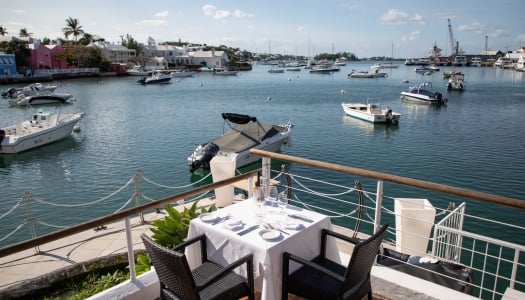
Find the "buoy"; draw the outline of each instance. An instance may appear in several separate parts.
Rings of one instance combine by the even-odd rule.
[[[267,98],[268,101],[271,101],[272,99],[269,95]]]

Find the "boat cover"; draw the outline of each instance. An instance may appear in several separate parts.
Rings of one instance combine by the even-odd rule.
[[[237,124],[246,124],[250,122],[257,122],[257,119],[248,115],[237,114],[233,113],[222,113],[222,115],[223,119],[231,122]]]
[[[258,121],[245,124],[237,125],[228,130],[225,134],[211,141],[213,143],[219,146],[220,151],[231,152],[240,152],[251,148],[261,143],[261,141],[280,133],[285,129],[281,126],[260,124]]]

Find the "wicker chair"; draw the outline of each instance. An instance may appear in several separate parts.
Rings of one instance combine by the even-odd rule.
[[[372,294],[370,278],[370,272],[375,260],[388,225],[384,224],[376,233],[366,240],[357,240],[335,232],[323,229],[321,235],[321,251],[319,256],[310,261],[301,258],[287,252],[283,253],[283,258],[282,299],[287,299],[289,293],[302,297],[312,299],[361,299],[365,296],[372,300]],[[326,257],[326,245],[328,235],[350,243],[355,244],[348,266],[343,266],[331,260]],[[289,274],[289,266],[291,260],[302,265],[297,270]]]
[[[224,267],[207,259],[206,242],[206,236],[202,235],[188,240],[180,244],[173,249],[166,248],[153,241],[149,236],[142,234],[141,236],[152,263],[159,278],[161,290],[160,293],[160,299],[181,299],[188,300],[211,299],[238,299],[247,296],[250,300],[254,300],[254,289],[253,260],[252,255],[248,255],[238,260],[226,267]],[[200,248],[202,260],[202,264],[197,267],[193,270],[190,270],[186,257],[183,252],[185,247],[200,241]],[[246,263],[247,278],[237,274],[232,270]]]

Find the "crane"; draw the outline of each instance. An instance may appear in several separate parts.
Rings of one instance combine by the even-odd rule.
[[[446,19],[448,20],[448,25],[449,35],[451,47],[452,55],[455,56],[458,54],[458,45],[456,45],[456,42],[455,42],[453,33],[450,19]]]

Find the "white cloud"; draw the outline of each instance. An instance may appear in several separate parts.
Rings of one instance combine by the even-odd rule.
[[[416,22],[420,24],[425,24],[424,18],[420,15],[416,13],[412,16],[409,14],[403,11],[396,9],[390,9],[390,10],[381,16],[380,19],[381,23],[386,24],[393,24],[397,25],[406,24],[410,22]]]
[[[517,36],[516,39],[517,41],[521,42],[525,42],[525,34],[521,34]]]
[[[166,9],[165,11],[159,12],[154,15],[156,17],[163,17],[161,18],[167,17],[168,13],[168,12]]]
[[[146,19],[148,20],[143,20],[137,23],[138,25],[143,26],[150,26],[155,27],[166,26],[167,24],[168,23],[164,20],[156,20],[158,19],[152,20],[150,20]]]
[[[480,34],[486,35],[492,37],[501,37],[510,36],[509,32],[503,29],[493,28],[492,26],[479,23],[480,22],[474,22],[469,24],[465,24],[458,26],[458,31],[471,31]]]
[[[231,11],[218,9],[216,6],[209,4],[205,4],[202,9],[205,15],[217,20],[222,20],[226,19],[230,17],[241,18],[253,17],[253,14],[244,12],[238,9],[237,9],[232,13]]]
[[[415,40],[420,36],[421,32],[418,30],[412,32],[407,36],[403,36],[402,39],[404,41],[411,41]]]
[[[297,31],[303,31],[304,30],[304,26],[299,26],[297,29]]]

